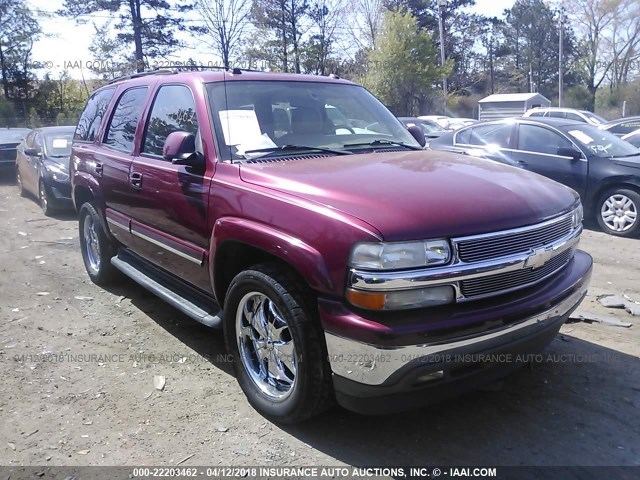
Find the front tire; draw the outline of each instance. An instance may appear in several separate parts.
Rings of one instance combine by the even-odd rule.
[[[330,405],[333,398],[330,373],[323,336],[323,332],[309,296],[299,289],[297,283],[275,264],[261,264],[238,274],[231,283],[225,301],[224,333],[228,350],[233,357],[237,380],[252,406],[262,414],[278,422],[287,423],[299,422],[320,413]]]
[[[17,167],[16,170],[16,183],[21,197],[25,197],[27,196],[27,192],[23,184],[22,178],[19,167]]]
[[[603,194],[598,202],[596,210],[596,215],[599,226],[604,232],[615,236],[626,237],[637,237],[640,233],[640,221],[638,218],[638,212],[640,209],[640,194],[632,190],[620,188],[610,190]]]
[[[99,285],[107,284],[116,276],[116,270],[110,262],[116,251],[103,229],[101,219],[93,204],[88,202],[82,205],[79,214],[79,236],[82,255],[86,270],[89,276],[93,282]]]
[[[49,193],[45,183],[43,179],[39,179],[38,196],[39,204],[45,216],[50,216],[54,213],[55,209],[52,203],[52,200]]]

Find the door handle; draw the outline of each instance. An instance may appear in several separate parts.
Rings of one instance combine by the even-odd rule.
[[[137,172],[132,172],[130,175],[130,185],[137,189],[141,189],[142,187],[142,182],[143,176],[141,173]]]
[[[101,163],[96,163],[94,169],[95,173],[97,177],[102,177],[103,175],[103,164]]]

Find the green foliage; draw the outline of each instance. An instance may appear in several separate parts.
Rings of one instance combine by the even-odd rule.
[[[368,70],[365,77],[365,85],[397,115],[410,115],[420,112],[426,100],[433,90],[434,86],[441,78],[444,72],[438,65],[438,55],[431,36],[423,29],[419,29],[417,20],[410,12],[396,11],[388,11],[384,16],[382,32],[377,39],[375,48],[368,53],[367,58]],[[447,64],[447,72],[452,67]]]

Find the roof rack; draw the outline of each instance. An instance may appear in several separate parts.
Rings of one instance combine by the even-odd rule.
[[[220,70],[227,71],[234,74],[240,74],[243,72],[262,72],[261,70],[249,69],[234,67],[226,68],[222,66],[188,64],[177,63],[179,64],[171,64],[163,65],[163,67],[118,77],[108,82],[108,84],[111,84],[125,80],[133,79],[143,77],[150,75],[161,75],[174,74],[184,70],[191,71]]]

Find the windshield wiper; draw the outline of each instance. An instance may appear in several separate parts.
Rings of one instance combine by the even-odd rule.
[[[334,149],[322,147],[299,145],[295,145],[287,144],[287,145],[257,149],[247,150],[243,153],[244,155],[252,153],[268,153],[260,158],[263,158],[279,153],[301,150],[306,150],[324,152],[339,155],[350,155],[353,153],[345,150]]]
[[[379,139],[371,142],[356,143],[350,144],[345,144],[344,146],[345,148],[350,147],[369,146],[373,147],[382,145],[383,146],[398,146],[407,148],[413,150],[422,150],[422,147],[411,145],[401,142],[383,139]]]

